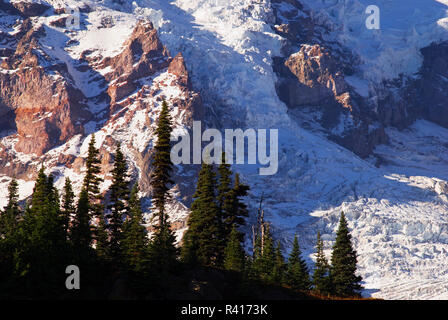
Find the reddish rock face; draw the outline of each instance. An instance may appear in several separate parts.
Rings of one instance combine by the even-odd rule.
[[[112,67],[113,71],[106,75],[106,80],[111,81],[124,76],[132,80],[150,75],[157,71],[167,67],[169,54],[167,50],[163,45],[159,39],[156,30],[150,22],[140,21],[134,30],[129,40],[126,41],[124,50],[117,56],[110,58],[105,58],[103,62],[103,67]]]
[[[327,133],[329,138],[352,151],[360,157],[368,157],[377,144],[387,143],[388,139],[384,129],[382,118],[372,110],[380,110],[380,105],[373,106],[370,100],[360,96],[345,80],[345,76],[353,73],[353,66],[357,64],[357,59],[350,51],[337,44],[326,42],[324,35],[329,28],[321,21],[317,21],[312,14],[305,9],[298,0],[272,0],[274,10],[275,22],[273,29],[285,39],[282,49],[282,57],[274,57],[274,71],[278,74],[277,92],[280,99],[292,110],[316,110],[320,116],[318,120]],[[309,43],[298,48],[298,43]],[[283,6],[286,1],[289,5]]]
[[[105,76],[107,82],[112,82],[107,91],[111,99],[111,106],[113,110],[116,103],[137,89],[136,80],[152,75],[158,71],[168,67],[170,59],[168,51],[163,45],[159,39],[156,31],[151,22],[140,21],[134,30],[129,40],[126,41],[124,50],[117,56],[110,58],[105,58],[102,64],[102,68],[110,67],[114,70]]]
[[[191,98],[186,100],[176,99],[172,102],[174,106],[178,107],[180,111],[187,110],[187,123],[191,126],[193,120],[204,120],[204,111],[203,107],[202,100],[199,94],[195,93],[192,88],[191,81],[190,77],[185,64],[185,61],[181,53],[178,53],[175,57],[171,62],[168,68],[168,72],[177,76],[176,84],[181,88],[182,93],[186,96]]]
[[[286,60],[285,65],[298,80],[298,86],[296,90],[291,90],[290,95],[290,103],[294,105],[315,105],[331,97],[337,97],[347,93],[348,87],[344,79],[343,74],[337,61],[333,58],[328,50],[319,45],[302,47],[298,53],[292,55]]]
[[[181,53],[178,53],[174,58],[169,65],[168,70],[168,72],[177,76],[179,80],[179,83],[189,89],[191,89],[191,85],[189,76],[185,63],[184,59]]]
[[[44,32],[42,28],[35,30],[31,28],[20,40],[14,53],[2,67],[11,71],[0,73],[0,113],[5,113],[13,110],[15,114],[15,122],[19,140],[15,147],[17,151],[30,154],[42,155],[51,148],[66,141],[72,136],[83,131],[82,127],[77,123],[80,117],[89,117],[87,113],[79,102],[85,99],[83,94],[78,90],[70,86],[63,78],[61,74],[51,75],[40,63],[39,59],[45,59],[45,57],[40,57],[33,53],[35,49],[39,48],[38,39]],[[60,65],[61,70],[66,70],[66,65]]]
[[[49,56],[42,50],[41,37],[45,36],[45,27],[33,28],[31,19],[26,19],[16,37],[12,52],[4,52],[0,74],[0,131],[14,130],[17,134],[8,134],[8,141],[0,143],[0,173],[27,180],[35,178],[39,163],[44,162],[50,166],[64,166],[71,169],[81,175],[85,160],[77,154],[66,154],[52,155],[49,150],[67,142],[75,135],[84,133],[83,125],[95,117],[87,110],[89,101],[80,90],[76,88],[66,64]],[[192,88],[189,74],[183,57],[180,53],[172,58],[157,36],[157,32],[151,23],[141,21],[137,25],[129,39],[125,42],[123,51],[112,58],[104,58],[99,55],[89,56],[92,51],[86,50],[80,58],[84,72],[109,67],[112,71],[99,80],[106,84],[103,92],[92,100],[110,97],[110,114],[104,116],[105,124],[113,128],[116,122],[131,123],[137,111],[147,110],[147,128],[153,124],[149,116],[154,105],[154,96],[160,102],[163,96],[159,95],[163,85],[174,87],[181,93],[174,98],[170,97],[168,101],[179,114],[186,125],[192,124],[193,119],[202,119],[204,114],[201,97]],[[152,154],[152,150],[148,147],[143,151],[133,148],[132,141],[120,141],[123,145],[127,145],[140,171],[149,173]],[[112,159],[109,153],[114,150],[117,142],[113,133],[105,139],[100,149],[103,173],[110,172]],[[149,191],[149,174],[140,176],[140,184]],[[151,76],[160,74],[166,74],[165,80],[153,84]],[[20,160],[11,146],[18,152],[29,155]],[[132,104],[133,108],[126,108]]]
[[[138,80],[153,75],[158,72],[166,70],[177,77],[171,85],[177,86],[187,99],[175,98],[171,102],[179,111],[187,110],[187,123],[191,123],[195,119],[203,119],[204,113],[200,95],[193,91],[189,74],[187,70],[183,56],[179,52],[173,59],[169,54],[165,46],[162,44],[152,23],[140,21],[134,30],[129,40],[126,41],[124,50],[118,55],[112,58],[105,58],[101,66],[114,68],[112,72],[108,73],[105,77],[110,84],[107,90],[110,100],[110,110],[112,115],[136,99],[124,99],[135,91],[139,100],[146,96],[146,90],[140,87]]]
[[[369,114],[365,101],[347,83],[344,77],[344,63],[338,58],[332,55],[330,51],[321,45],[317,44],[310,46],[303,46],[300,51],[289,56],[277,70],[282,80],[278,86],[278,92],[281,99],[292,109],[306,107],[312,107],[321,112],[322,116],[320,120],[321,125],[329,130],[329,138],[349,149],[361,157],[366,157],[370,155],[377,144],[387,143],[387,136],[382,125],[372,130],[371,124],[376,120]],[[352,124],[337,134],[333,134],[333,128],[338,125],[344,116],[352,119]]]

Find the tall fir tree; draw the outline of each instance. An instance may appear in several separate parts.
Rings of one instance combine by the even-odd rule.
[[[72,184],[70,179],[66,177],[63,192],[61,207],[61,215],[62,213],[61,219],[63,220],[64,230],[65,234],[68,239],[68,232],[70,223],[72,218],[76,215],[75,194],[74,195]]]
[[[111,264],[115,269],[121,261],[118,261],[118,255],[113,256],[111,252],[111,248],[109,239],[108,226],[106,223],[106,217],[102,214],[98,219],[98,224],[96,228],[96,237],[95,250],[97,256],[103,264]]]
[[[224,212],[232,210],[232,203],[227,201],[229,197],[228,195],[232,188],[232,173],[230,164],[227,163],[228,159],[226,159],[226,155],[223,151],[221,158],[221,163],[218,168],[219,179],[217,189],[217,196],[219,209]]]
[[[156,131],[157,140],[154,147],[154,159],[152,163],[153,171],[151,175],[151,184],[153,191],[153,202],[159,221],[159,226],[163,226],[167,222],[167,218],[165,210],[165,206],[166,202],[169,198],[169,193],[170,187],[173,183],[171,175],[173,164],[170,157],[171,147],[171,143],[170,139],[172,131],[172,121],[167,103],[164,99],[162,103],[162,109],[160,114]]]
[[[235,174],[235,181],[232,186],[232,172],[229,165],[224,160],[218,167],[219,178],[217,190],[218,207],[221,213],[223,236],[222,236],[225,243],[229,240],[231,231],[234,227],[237,228],[245,224],[245,219],[248,215],[247,207],[242,200],[243,197],[247,196],[249,187],[240,182],[239,174]],[[244,235],[240,233],[240,241],[244,241]],[[225,159],[225,155],[223,152],[222,159]]]
[[[233,190],[235,197],[233,214],[227,217],[227,224],[233,224],[237,226],[241,226],[245,224],[245,218],[248,217],[249,213],[247,206],[242,199],[247,196],[250,189],[249,185],[246,185],[240,181],[240,177],[238,173],[235,174],[235,180]]]
[[[253,246],[253,250],[252,255],[250,259],[246,265],[246,273],[249,280],[255,280],[260,278],[260,268],[259,268],[261,257],[262,259],[262,243],[260,234],[256,234]]]
[[[86,161],[86,169],[84,178],[83,183],[83,189],[86,190],[88,199],[88,210],[90,217],[94,218],[98,218],[102,215],[104,210],[104,206],[102,202],[103,198],[100,192],[100,184],[104,180],[100,177],[101,169],[101,162],[99,158],[99,150],[95,146],[96,142],[95,135],[92,135],[91,139],[88,146],[88,153]]]
[[[220,225],[220,214],[218,206],[216,202],[216,176],[211,165],[203,163],[199,175],[196,189],[193,197],[194,199],[191,206],[191,212],[187,223],[189,229],[185,233],[182,250],[182,259],[189,264],[198,264],[208,266],[219,266],[221,263],[218,252],[221,248],[222,243]]]
[[[276,263],[276,255],[274,241],[271,233],[270,226],[267,224],[263,235],[261,234],[257,236],[256,247],[254,251],[254,258],[252,264],[254,270],[254,274],[261,279],[265,281],[273,282],[273,276],[274,270]]]
[[[294,237],[293,247],[289,257],[287,265],[286,279],[286,284],[290,286],[292,289],[297,290],[306,291],[311,289],[311,283],[309,277],[309,272],[306,263],[301,256],[301,252],[298,241],[297,236]]]
[[[21,275],[27,282],[28,289],[32,285],[31,291],[37,294],[41,293],[43,296],[55,294],[56,289],[63,281],[64,275],[60,271],[67,266],[67,245],[64,227],[64,223],[61,217],[58,194],[53,184],[53,178],[45,174],[43,166],[39,172],[33,192],[30,205],[25,212],[24,218],[23,241],[24,248],[16,257],[17,273]]]
[[[0,212],[0,278],[4,280],[0,284],[0,292],[2,291],[2,287],[9,287],[13,281],[11,276],[14,271],[14,256],[17,251],[17,249],[22,247],[20,240],[20,220],[22,215],[22,211],[18,202],[19,197],[18,190],[18,182],[13,178],[8,187],[8,201],[5,210]]]
[[[331,260],[331,278],[333,290],[333,294],[343,297],[359,296],[362,289],[361,282],[362,278],[356,274],[357,266],[357,256],[356,252],[353,248],[346,218],[344,212],[341,212],[339,223],[339,227],[337,231],[336,240],[333,249]]]
[[[3,212],[0,212],[0,239],[11,239],[17,233],[18,222],[21,215],[21,210],[18,201],[19,196],[18,191],[18,182],[13,178],[8,187],[8,201],[6,206]]]
[[[319,231],[317,235],[316,257],[316,261],[313,275],[313,285],[314,289],[317,293],[325,295],[329,295],[332,291],[331,287],[330,274],[330,267],[328,261],[325,256],[324,251],[324,247],[323,242],[320,235]]]
[[[245,254],[244,250],[241,245],[240,240],[240,235],[234,226],[231,232],[230,237],[225,250],[224,269],[233,271],[240,272],[244,271],[245,259]]]
[[[280,284],[284,283],[286,265],[284,259],[281,249],[281,245],[279,240],[275,249],[275,262],[273,271],[272,275],[272,279],[275,283]]]
[[[121,249],[121,244],[123,221],[125,217],[129,214],[129,180],[127,172],[127,164],[124,155],[121,150],[121,145],[118,143],[114,158],[114,166],[112,172],[112,183],[109,189],[110,191],[110,196],[108,208],[110,211],[108,215],[109,221],[107,228],[110,232],[109,248],[109,252],[113,261],[117,262],[120,261]]]
[[[218,168],[219,179],[218,179],[216,196],[219,213],[218,226],[219,230],[219,234],[218,238],[220,242],[217,254],[218,255],[217,260],[221,262],[225,255],[225,251],[227,244],[230,240],[231,233],[233,229],[239,227],[234,225],[233,225],[229,219],[233,214],[235,199],[235,194],[232,189],[232,172],[229,164],[226,163],[225,154],[223,151],[221,163]]]
[[[90,223],[91,219],[89,212],[89,203],[88,194],[87,190],[83,188],[80,194],[77,205],[76,213],[74,218],[72,224],[69,229],[69,235],[72,246],[79,256],[83,254],[89,250],[93,240],[92,228]]]
[[[171,143],[170,139],[172,131],[172,120],[169,111],[168,105],[165,100],[162,103],[162,109],[158,121],[156,132],[157,140],[154,147],[154,159],[152,163],[153,171],[151,175],[151,184],[153,191],[153,203],[155,210],[155,215],[158,220],[158,224],[149,245],[149,252],[151,257],[152,265],[160,270],[167,270],[174,267],[177,261],[179,249],[175,245],[176,240],[170,224],[168,220],[168,215],[166,211],[166,203],[170,197],[169,194],[170,187],[173,183],[171,175],[173,164],[171,160]]]
[[[129,202],[129,214],[128,219],[124,222],[123,227],[122,242],[123,256],[126,267],[131,271],[138,273],[145,271],[148,259],[147,254],[147,245],[148,243],[146,233],[146,229],[143,225],[143,215],[139,195],[139,187],[137,182],[132,189]]]
[[[219,225],[220,234],[219,238],[221,242],[220,249],[218,252],[218,261],[222,261],[222,257],[227,242],[230,241],[230,236],[233,228],[237,229],[241,226],[245,224],[245,219],[248,215],[248,210],[241,198],[247,195],[249,187],[241,183],[238,174],[236,174],[234,183],[232,178],[233,174],[230,164],[227,163],[226,155],[223,151],[222,156],[222,161],[218,168],[218,173],[219,177],[217,187],[217,203],[220,214]],[[238,233],[240,238],[240,242],[244,241],[244,234]]]
[[[101,169],[101,162],[99,158],[99,151],[95,146],[96,142],[95,135],[92,135],[88,147],[88,152],[86,162],[86,169],[82,187],[78,201],[76,212],[72,225],[69,232],[72,246],[77,257],[82,260],[90,256],[91,252],[90,247],[94,240],[98,241],[98,229],[91,224],[91,219],[96,219],[99,226],[103,217],[104,209],[103,198],[100,192],[100,183],[104,180],[100,177]],[[99,231],[102,232],[101,228]]]

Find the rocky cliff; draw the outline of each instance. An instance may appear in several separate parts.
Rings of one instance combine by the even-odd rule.
[[[341,209],[346,213],[359,256],[359,269],[366,282],[367,294],[396,298],[447,297],[446,256],[448,249],[447,191],[448,143],[446,92],[448,74],[446,62],[448,31],[444,1],[378,0],[383,23],[380,31],[365,29],[365,1],[267,0],[216,1],[212,0],[145,1],[89,0],[1,0],[0,6],[0,207],[6,196],[6,187],[12,176],[19,179],[21,201],[31,194],[36,171],[43,163],[54,176],[58,188],[62,187],[65,177],[70,177],[79,190],[89,139],[95,133],[106,180],[101,189],[107,190],[115,143],[121,142],[129,164],[132,180],[141,182],[144,211],[149,214],[151,193],[149,186],[154,130],[162,100],[167,99],[177,135],[187,131],[195,118],[220,129],[232,128],[279,129],[279,170],[275,176],[260,177],[253,166],[238,165],[234,168],[252,188],[247,202],[251,211],[246,232],[254,220],[260,198],[263,193],[266,218],[286,249],[296,232],[308,264],[312,266],[316,230],[321,232],[326,248],[330,250]],[[197,166],[176,166],[175,185],[169,211],[179,239],[185,227]],[[79,28],[67,28],[72,17],[66,6],[79,13]]]
[[[101,154],[102,168],[105,175],[110,171],[113,161],[112,154],[117,142],[122,143],[130,163],[133,180],[139,180],[145,195],[150,195],[149,182],[153,132],[160,106],[164,99],[169,103],[177,128],[187,128],[194,119],[201,119],[204,113],[200,95],[192,87],[190,76],[181,52],[173,58],[160,40],[157,32],[150,20],[135,20],[121,46],[113,55],[86,46],[70,56],[67,49],[78,41],[71,39],[64,22],[67,17],[65,10],[42,3],[15,2],[1,7],[10,19],[10,25],[0,32],[1,53],[0,82],[0,174],[29,181],[35,178],[36,170],[43,164],[54,172],[55,177],[72,176],[78,186],[83,173],[85,146],[90,138],[90,134],[95,132]],[[113,28],[113,24],[104,26],[104,18],[93,29]],[[184,220],[174,223],[177,229],[183,229],[186,225]],[[184,207],[174,201],[172,205],[178,208],[181,217]],[[46,12],[45,22],[36,18]],[[107,186],[108,176],[103,188]]]

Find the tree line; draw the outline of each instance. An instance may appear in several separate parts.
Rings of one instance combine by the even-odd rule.
[[[107,193],[110,197],[106,200],[99,189],[102,182],[99,153],[93,134],[89,144],[82,187],[78,197],[74,193],[71,180],[66,177],[61,196],[55,187],[53,176],[45,174],[44,166],[39,171],[31,198],[23,210],[19,204],[18,185],[16,179],[12,180],[8,188],[8,203],[0,215],[0,277],[4,280],[0,286],[0,297],[38,297],[59,296],[64,291],[65,269],[68,265],[78,265],[83,275],[83,281],[98,287],[118,274],[128,275],[135,289],[145,291],[148,284],[161,284],[180,269],[214,268],[236,273],[247,286],[256,281],[285,286],[298,291],[314,291],[322,295],[345,296],[359,296],[361,278],[355,274],[357,261],[344,213],[341,216],[330,264],[325,257],[322,239],[318,233],[315,268],[312,276],[302,255],[296,236],[289,256],[285,261],[280,242],[275,243],[270,225],[263,220],[263,214],[253,229],[252,242],[252,255],[245,252],[243,243],[245,236],[241,231],[249,212],[244,200],[250,190],[223,160],[219,166],[203,164],[200,170],[187,224],[188,228],[184,235],[180,246],[176,246],[176,240],[170,224],[167,209],[170,193],[173,165],[170,159],[172,122],[167,104],[164,100],[157,125],[151,177],[154,231],[149,239],[144,224],[138,182],[132,185],[125,158],[119,143],[115,150],[111,184]],[[93,288],[86,297],[95,297],[96,293]],[[71,297],[77,293],[64,293]]]

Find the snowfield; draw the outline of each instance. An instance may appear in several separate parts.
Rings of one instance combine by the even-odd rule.
[[[370,80],[379,81],[398,77],[401,73],[409,75],[418,71],[422,61],[419,49],[432,43],[448,39],[448,0],[391,0],[304,0],[303,2],[316,13],[318,19],[323,19],[332,31],[329,36],[330,40],[336,39],[340,43],[345,45],[361,56],[362,64],[361,77]],[[365,27],[366,18],[371,14],[364,13],[369,5],[376,5],[380,11],[380,30],[370,30]]]
[[[266,219],[270,221],[286,248],[290,248],[295,232],[299,235],[300,243],[311,267],[317,231],[321,232],[329,256],[341,210],[345,212],[352,232],[354,244],[359,256],[359,272],[364,278],[365,296],[393,299],[448,299],[448,130],[426,121],[419,121],[404,131],[388,129],[391,145],[377,147],[375,151],[384,160],[379,168],[374,165],[374,159],[362,160],[349,151],[330,141],[317,129],[304,130],[277,96],[275,88],[276,77],[272,69],[272,57],[279,55],[284,40],[272,31],[273,14],[269,0],[176,0],[136,0],[121,7],[109,1],[82,1],[97,8],[88,18],[92,25],[70,35],[80,43],[72,48],[55,49],[54,55],[76,57],[85,49],[92,48],[111,55],[116,54],[139,18],[149,18],[158,30],[162,41],[173,55],[182,51],[193,78],[193,86],[200,91],[207,111],[209,125],[224,128],[279,129],[279,172],[273,176],[259,176],[257,165],[237,165],[233,166],[252,187],[248,203],[252,209],[249,224],[254,221],[259,200],[263,193]],[[362,68],[351,81],[358,84],[361,92],[368,94],[364,79],[378,81],[404,73],[410,75],[418,70],[421,60],[419,49],[433,41],[448,38],[448,1],[414,0],[375,1],[381,10],[381,32],[365,30],[363,12],[371,0],[340,1],[304,0],[304,3],[332,27],[331,37],[351,48],[362,57]],[[144,149],[150,142],[151,130],[140,125],[139,115],[125,130],[103,127],[104,135],[109,131],[141,142]],[[117,20],[116,27],[98,32],[92,27],[105,12]],[[87,139],[83,141],[76,137],[61,149],[78,154],[85,153]],[[186,219],[187,209],[180,203],[171,210],[174,219]],[[92,88],[81,78],[73,74],[74,81],[88,96]],[[29,182],[19,181],[22,199],[30,194]],[[7,178],[0,178],[0,202],[4,201]],[[68,3],[79,5],[79,1],[46,0],[50,3]],[[51,38],[51,47],[58,48],[57,39]],[[70,172],[62,168],[53,168],[64,173]],[[98,132],[97,141],[103,137]]]

